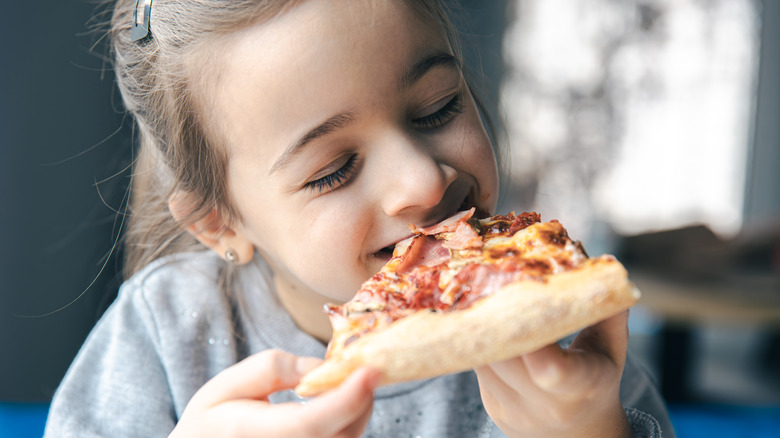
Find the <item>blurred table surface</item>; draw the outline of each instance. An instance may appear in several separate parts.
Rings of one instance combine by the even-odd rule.
[[[661,274],[633,268],[630,272],[630,278],[642,292],[641,305],[671,323],[695,324],[700,323],[731,323],[756,325],[780,328],[780,279],[766,278],[717,283],[688,281],[671,279]]]

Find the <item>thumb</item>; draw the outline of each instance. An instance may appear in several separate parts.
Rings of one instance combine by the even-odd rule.
[[[529,375],[538,386],[548,391],[560,393],[577,393],[601,383],[603,378],[614,375],[613,371],[617,371],[621,374],[624,366],[628,340],[628,331],[627,326],[628,310],[585,329],[580,332],[568,349],[563,349],[555,343],[532,353],[522,356]]]
[[[626,310],[583,330],[572,343],[571,348],[586,350],[602,354],[610,359],[622,369],[625,359],[628,343],[628,323],[629,311]]]
[[[269,395],[277,391],[294,388],[305,373],[321,362],[320,358],[300,357],[278,350],[267,350],[251,356],[224,370],[204,385],[200,391],[200,400],[211,406],[227,401],[239,399],[247,399],[266,400]]]

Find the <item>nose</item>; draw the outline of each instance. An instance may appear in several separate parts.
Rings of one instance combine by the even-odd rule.
[[[457,179],[459,173],[456,169],[435,157],[430,148],[409,137],[395,137],[387,148],[387,152],[381,157],[383,161],[380,165],[383,169],[381,207],[387,215],[394,216],[412,211],[428,209],[440,204],[448,187]]]

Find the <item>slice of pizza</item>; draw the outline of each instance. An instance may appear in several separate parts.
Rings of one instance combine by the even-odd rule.
[[[471,208],[427,229],[411,226],[414,235],[396,245],[393,256],[379,272],[363,284],[353,299],[341,305],[325,306],[334,330],[323,364],[306,374],[295,391],[302,397],[313,396],[336,386],[361,365],[369,365],[382,371],[382,385],[432,377],[466,370],[533,351],[631,307],[639,299],[639,291],[628,281],[626,269],[612,256],[589,257],[579,242],[573,241],[559,221],[542,222],[537,213],[510,214],[477,220]]]

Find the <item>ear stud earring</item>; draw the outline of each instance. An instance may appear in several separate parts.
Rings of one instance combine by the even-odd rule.
[[[225,259],[228,263],[233,264],[237,263],[238,259],[238,256],[235,250],[231,249],[227,249],[225,253]]]

